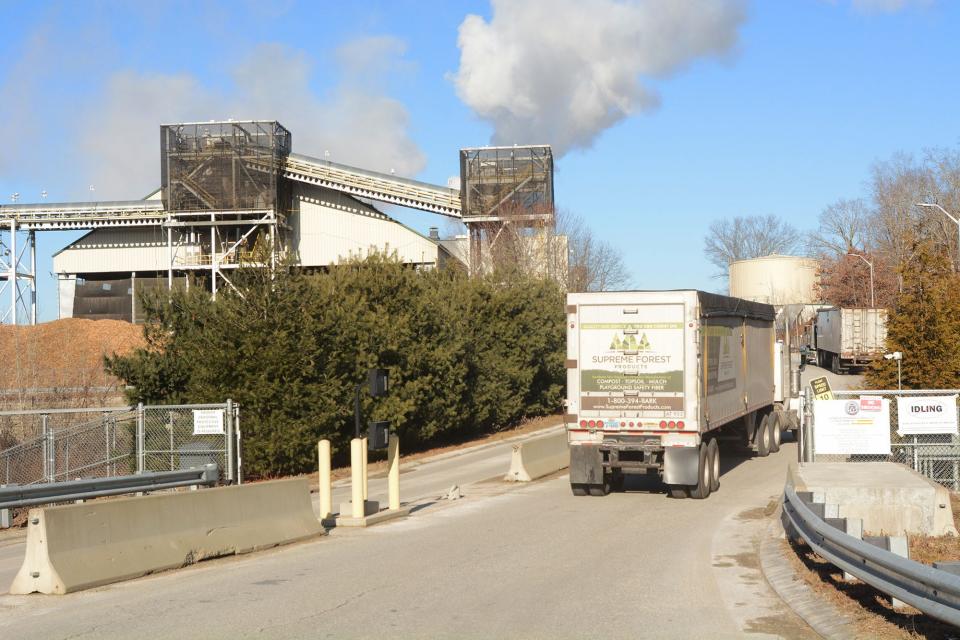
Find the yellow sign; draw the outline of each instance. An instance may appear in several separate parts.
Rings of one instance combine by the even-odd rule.
[[[820,377],[811,380],[810,384],[813,391],[815,400],[835,400],[834,395],[831,389],[828,381],[826,377]]]

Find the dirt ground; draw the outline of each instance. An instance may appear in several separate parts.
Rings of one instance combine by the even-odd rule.
[[[783,551],[799,576],[821,596],[829,601],[853,620],[859,630],[859,637],[881,640],[925,639],[938,640],[960,640],[960,630],[931,618],[912,608],[894,609],[889,598],[868,585],[858,582],[847,583],[843,579],[843,573],[828,561],[819,557],[805,544],[797,545],[784,540]],[[912,536],[909,540],[911,558],[927,564],[939,560],[960,560],[960,539],[951,536],[939,538]],[[960,495],[950,494],[956,524],[960,529]]]

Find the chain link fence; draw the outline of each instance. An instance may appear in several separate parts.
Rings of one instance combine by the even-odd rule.
[[[20,408],[0,411],[0,450],[41,437],[50,430],[61,430],[98,420],[112,413],[130,411],[133,407],[125,406],[89,406],[91,407],[61,408],[44,408],[30,409]]]
[[[808,440],[813,462],[862,462],[889,461],[903,464],[931,479],[955,491],[960,491],[960,437],[956,434],[902,435],[898,433],[899,423],[899,397],[958,396],[960,390],[834,390],[833,394],[837,400],[856,399],[862,397],[883,398],[889,400],[891,453],[887,455],[874,455],[858,454],[844,455],[818,454],[814,447],[815,437]],[[816,430],[815,420],[811,426]]]
[[[213,462],[219,465],[222,480],[231,484],[242,481],[240,449],[239,406],[228,400],[221,404],[158,406],[139,406],[131,408],[84,409],[71,414],[64,410],[32,411],[22,415],[38,422],[42,431],[41,435],[0,451],[0,484],[30,484],[133,474],[145,471],[165,471],[194,467]],[[62,428],[52,426],[52,416],[94,414],[97,417]]]

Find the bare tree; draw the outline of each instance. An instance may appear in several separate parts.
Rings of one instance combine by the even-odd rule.
[[[823,209],[820,215],[818,229],[810,238],[808,244],[809,254],[834,257],[844,255],[858,249],[867,247],[867,240],[870,235],[870,219],[872,214],[862,199],[851,200],[841,199]]]
[[[705,239],[704,252],[708,260],[720,270],[717,277],[726,277],[730,263],[740,260],[760,257],[775,254],[788,254],[799,248],[801,235],[797,229],[774,215],[727,218],[717,220],[712,223]]]
[[[598,239],[580,217],[568,211],[560,211],[557,215],[557,235],[566,237],[568,264],[566,284],[567,290],[573,292],[614,290],[628,287],[630,283],[630,276],[620,253],[608,242]]]

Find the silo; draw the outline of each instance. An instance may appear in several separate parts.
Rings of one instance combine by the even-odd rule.
[[[733,262],[729,266],[729,295],[750,300],[779,306],[791,304],[813,304],[818,301],[817,284],[817,274],[818,264],[815,259],[804,257],[781,255],[772,255],[764,257]]]

